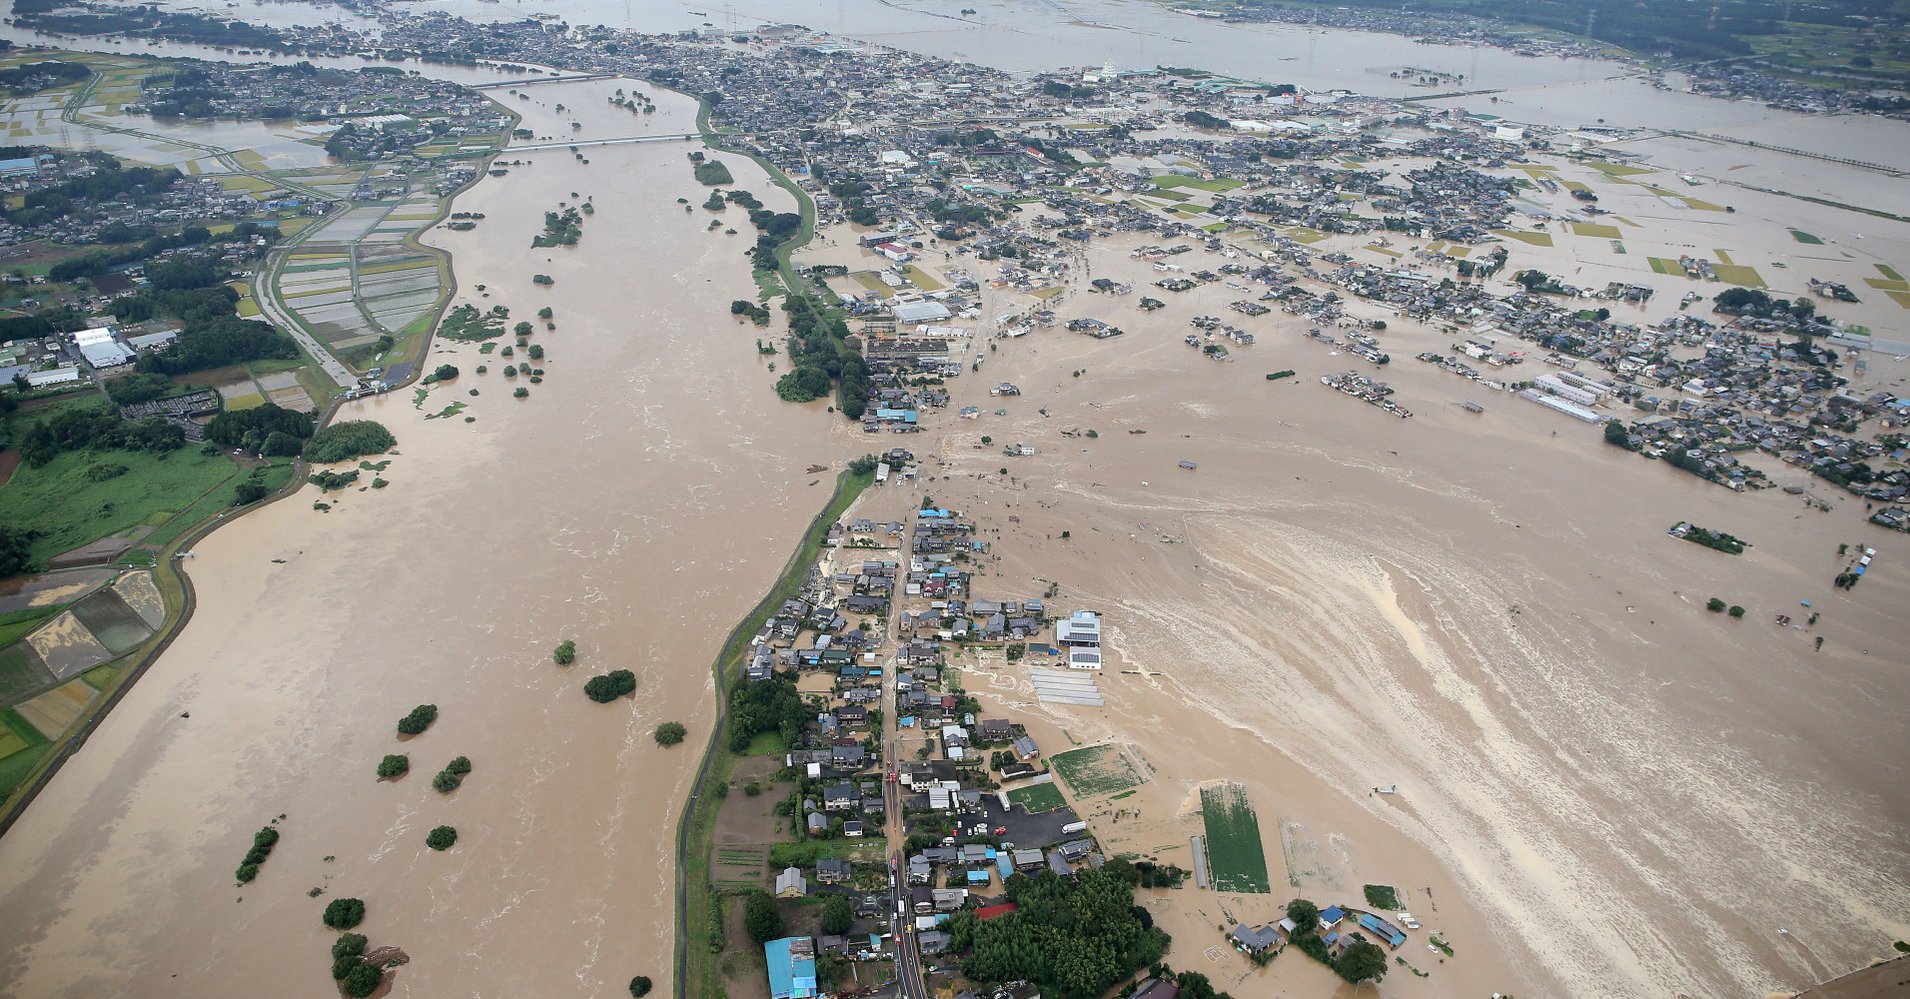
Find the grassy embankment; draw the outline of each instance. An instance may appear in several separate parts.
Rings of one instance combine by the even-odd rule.
[[[729,691],[740,679],[751,640],[763,620],[782,602],[797,593],[810,567],[815,563],[828,530],[873,480],[873,473],[858,475],[845,471],[839,474],[835,491],[805,531],[800,544],[762,600],[745,615],[725,640],[712,667],[718,686],[720,724],[714,726],[706,748],[702,768],[681,822],[678,840],[678,918],[676,928],[677,975],[676,996],[715,999],[723,997],[719,954],[707,946],[713,906],[710,858],[718,811],[724,799],[715,793],[716,786],[729,780],[737,761],[746,756],[729,752],[725,708]]]

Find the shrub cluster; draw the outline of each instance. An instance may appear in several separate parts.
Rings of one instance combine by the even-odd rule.
[[[325,925],[331,928],[341,930],[349,930],[360,924],[365,916],[365,905],[362,900],[355,898],[339,898],[331,901],[324,911],[322,918]]]
[[[424,732],[437,717],[437,707],[431,704],[423,704],[416,707],[397,723],[397,731],[404,735],[415,735]]]
[[[462,778],[470,772],[471,765],[467,757],[461,756],[455,758],[433,777],[433,788],[442,793],[449,793],[461,786]]]
[[[331,951],[334,962],[331,974],[345,995],[361,999],[372,994],[382,982],[383,970],[364,958],[368,940],[364,935],[344,932],[334,943]]]
[[[259,868],[269,856],[280,835],[273,826],[266,826],[256,833],[252,847],[245,856],[235,875],[240,884],[248,883],[256,877]]]
[[[619,697],[632,693],[636,688],[636,679],[630,670],[616,670],[609,673],[593,677],[585,684],[584,691],[589,698],[598,703],[607,703]]]
[[[407,755],[395,754],[387,754],[381,761],[377,768],[377,776],[381,779],[393,779],[408,774],[409,763]]]

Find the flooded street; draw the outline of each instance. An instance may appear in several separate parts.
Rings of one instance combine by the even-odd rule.
[[[718,304],[751,289],[741,239],[703,231],[708,213],[685,214],[676,198],[702,199],[680,142],[591,148],[587,167],[561,148],[476,187],[453,207],[487,216],[474,232],[442,234],[456,258],[462,301],[508,305],[516,319],[552,307],[545,382],[514,400],[500,361],[466,344],[435,353],[464,372],[415,409],[408,391],[352,405],[340,416],[385,421],[400,442],[382,490],[331,494],[332,512],[315,512],[313,486],[208,537],[188,567],[200,601],[194,620],[0,843],[0,902],[12,931],[0,965],[0,994],[27,996],[332,994],[323,906],[333,897],[363,897],[372,946],[401,946],[413,959],[395,978],[400,996],[608,993],[640,973],[669,988],[675,824],[715,709],[709,667],[719,641],[769,584],[834,478],[802,474],[810,463],[833,463],[827,417],[777,403],[745,330]],[[536,133],[571,132],[555,103],[576,106],[584,138],[692,130],[693,104],[665,93],[644,122],[606,101],[623,80],[529,88],[537,101],[513,101]],[[543,214],[574,190],[595,200],[578,247],[531,251]],[[283,812],[282,839],[255,883],[235,889],[231,875],[255,831]],[[598,706],[580,692],[585,678],[619,667],[637,673],[636,699]],[[425,734],[401,743],[392,726],[417,703],[436,703],[440,718]],[[475,768],[453,795],[434,792],[430,774],[460,754]],[[372,772],[384,753],[409,753],[412,774],[384,784]],[[739,184],[780,205],[751,163],[728,158]],[[688,725],[690,742],[666,751],[650,732],[667,719]],[[453,824],[460,841],[446,854],[424,848],[426,830]],[[575,667],[553,666],[549,650],[567,636],[579,644]],[[426,420],[457,401],[465,413]]]

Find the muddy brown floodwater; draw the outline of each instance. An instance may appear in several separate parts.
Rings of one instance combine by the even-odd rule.
[[[608,994],[638,973],[670,988],[675,822],[714,715],[710,663],[720,640],[768,586],[834,479],[803,470],[837,462],[827,415],[778,403],[754,348],[755,329],[734,326],[724,303],[752,292],[742,236],[705,231],[709,212],[686,213],[676,199],[704,200],[679,142],[588,148],[588,166],[563,149],[514,157],[535,162],[482,182],[454,205],[487,216],[474,232],[438,235],[455,256],[462,301],[509,306],[513,322],[552,307],[545,381],[515,400],[500,359],[457,344],[433,353],[464,372],[415,408],[409,390],[349,406],[341,417],[383,420],[401,442],[380,491],[332,493],[329,514],[313,510],[314,486],[211,534],[187,565],[200,600],[191,624],[0,843],[0,912],[7,914],[0,994],[17,996],[331,995],[329,941],[318,915],[332,897],[364,898],[371,944],[401,946],[413,960],[396,974],[398,996]],[[535,101],[506,97],[535,132],[587,138],[694,131],[692,102],[628,80],[530,87]],[[530,250],[544,213],[575,192],[595,202],[576,248]],[[233,874],[255,831],[283,813],[282,838],[255,883],[235,888]],[[585,678],[616,667],[638,674],[635,700],[595,705],[580,692]],[[726,157],[738,183],[781,210],[789,205],[749,161]],[[436,703],[440,718],[425,734],[400,743],[393,725],[417,703]],[[461,754],[474,765],[461,790],[444,797],[430,787],[431,774]],[[637,117],[607,102],[618,86],[654,93],[659,112]],[[378,783],[373,770],[385,753],[409,754],[410,776]],[[667,751],[650,734],[666,719],[686,723],[690,741]],[[442,823],[459,829],[455,849],[434,854],[424,833]],[[551,663],[551,646],[575,637],[580,658],[568,671]],[[427,420],[455,401],[465,413]]]

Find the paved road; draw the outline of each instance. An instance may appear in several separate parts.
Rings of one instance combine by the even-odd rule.
[[[884,672],[883,693],[883,727],[885,779],[885,833],[891,850],[892,900],[892,929],[896,955],[896,975],[902,999],[930,999],[924,981],[918,942],[913,927],[914,916],[906,872],[905,846],[907,835],[899,784],[895,779],[900,764],[899,747],[898,673],[902,667],[899,634],[894,645],[896,651]],[[892,591],[889,621],[897,620],[896,609],[902,600],[903,588],[897,585]],[[898,570],[902,569],[910,538],[905,534],[901,542],[903,549],[896,554]]]
[[[924,983],[916,935],[913,931],[913,915],[909,897],[910,891],[905,872],[903,851],[898,849],[891,854],[892,872],[895,876],[895,886],[891,891],[894,908],[894,933],[896,956],[896,974],[902,999],[929,999]],[[891,784],[890,793],[890,806],[899,810],[900,803]]]

